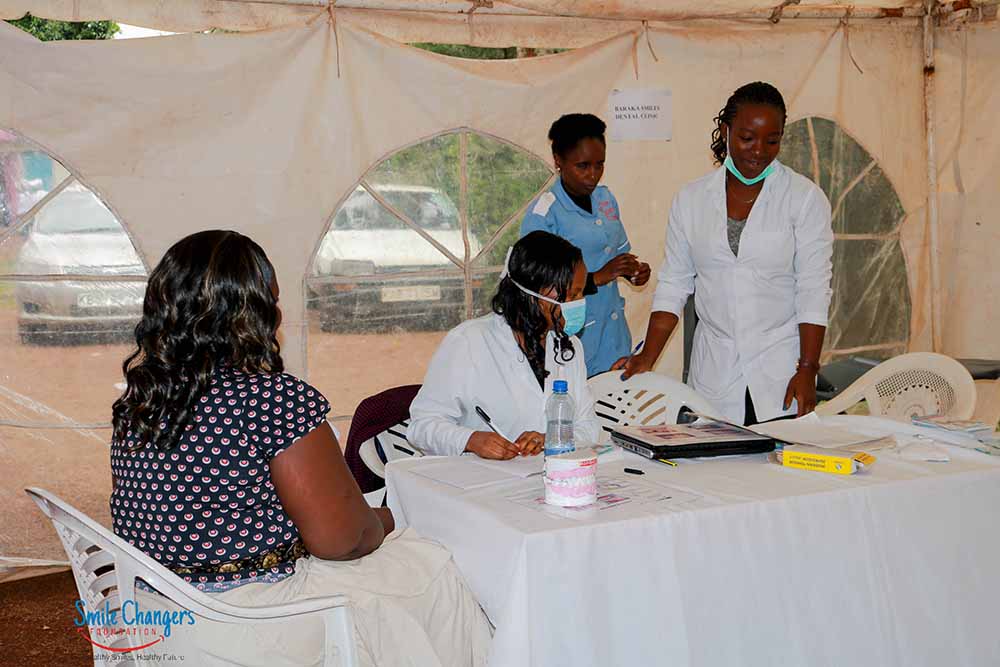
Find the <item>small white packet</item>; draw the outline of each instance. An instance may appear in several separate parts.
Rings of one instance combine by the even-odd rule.
[[[897,450],[898,455],[907,460],[925,462],[950,462],[950,456],[945,448],[929,440],[921,438],[912,438],[904,439],[897,436],[899,443]]]

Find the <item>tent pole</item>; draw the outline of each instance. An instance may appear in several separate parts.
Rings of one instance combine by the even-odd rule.
[[[940,251],[939,228],[938,184],[936,152],[935,115],[935,46],[934,39],[935,27],[934,23],[938,7],[938,0],[924,0],[923,33],[924,66],[923,71],[926,149],[927,157],[927,204],[930,244],[931,329],[932,351],[939,353],[942,349],[942,337],[941,286],[939,260]]]

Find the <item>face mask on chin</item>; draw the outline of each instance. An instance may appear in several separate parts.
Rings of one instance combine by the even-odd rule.
[[[773,159],[759,175],[753,178],[748,178],[743,175],[734,164],[731,155],[730,133],[727,129],[727,137],[726,148],[727,154],[724,163],[724,167],[744,185],[751,186],[756,184],[762,181],[772,173],[774,169],[774,164]]]

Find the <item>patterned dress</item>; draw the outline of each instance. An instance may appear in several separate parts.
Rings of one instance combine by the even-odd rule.
[[[322,393],[289,374],[249,374],[226,368],[217,370],[207,391],[197,402],[193,419],[177,445],[166,451],[135,441],[130,430],[123,441],[111,443],[111,460],[114,488],[110,501],[114,532],[206,592],[216,592],[251,582],[278,581],[295,572],[295,560],[306,554],[296,527],[284,511],[270,478],[269,461],[322,423],[331,408]]]

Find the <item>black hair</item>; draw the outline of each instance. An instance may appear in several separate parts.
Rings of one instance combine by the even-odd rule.
[[[605,144],[605,134],[606,124],[599,118],[591,114],[574,113],[562,116],[551,125],[548,134],[548,138],[551,143],[553,153],[563,158],[585,138],[594,138]]]
[[[150,444],[161,450],[173,448],[191,421],[194,404],[209,387],[216,368],[226,366],[249,372],[283,372],[277,333],[280,317],[276,295],[274,269],[263,250],[252,239],[232,231],[211,230],[190,235],[174,244],[151,273],[146,287],[142,317],[135,330],[136,350],[122,363],[127,387],[113,406],[114,439],[120,443],[131,437],[137,449]]]
[[[725,161],[727,154],[726,135],[722,128],[723,122],[732,129],[732,123],[740,106],[744,104],[759,104],[771,106],[781,112],[783,128],[787,114],[785,103],[781,94],[775,87],[770,84],[758,81],[741,86],[730,96],[726,104],[715,118],[715,127],[712,132],[711,148],[716,163],[721,164]]]
[[[544,338],[547,327],[540,300],[522,291],[513,281],[530,290],[539,293],[551,288],[556,292],[555,300],[565,302],[572,284],[575,269],[583,260],[581,251],[568,241],[551,233],[539,230],[527,234],[512,247],[508,265],[508,274],[499,283],[491,304],[493,312],[503,316],[512,330],[523,335],[524,342],[521,347],[540,385],[544,386],[546,374],[544,359]],[[557,321],[553,331],[555,338],[554,357],[559,364],[569,361],[576,355],[569,338]]]

